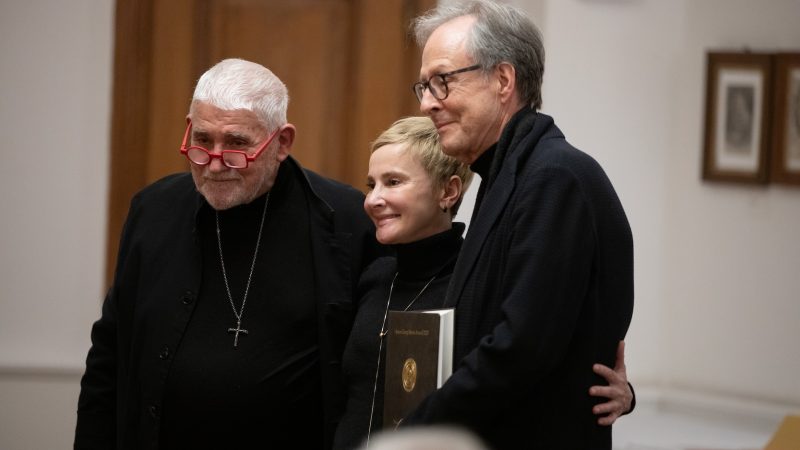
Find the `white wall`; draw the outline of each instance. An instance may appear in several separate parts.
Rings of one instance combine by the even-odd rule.
[[[635,385],[710,394],[728,398],[781,403],[800,412],[800,240],[797,232],[800,221],[800,190],[776,186],[760,187],[710,183],[701,181],[701,153],[704,113],[705,53],[711,49],[800,50],[800,0],[751,1],[747,0],[555,0],[551,1],[519,0],[513,3],[540,15],[547,53],[543,111],[552,114],[571,142],[599,159],[618,190],[635,234],[636,306],[627,346],[629,371]]]
[[[3,159],[0,163],[0,395],[0,449],[71,447],[79,378],[88,345],[90,324],[100,313],[106,221],[110,98],[114,1],[102,0],[1,0],[0,11],[0,132]]]
[[[709,48],[749,46],[754,49],[800,50],[800,1],[770,1],[768,7],[759,2],[719,0],[699,2],[687,1],[684,15],[686,39],[679,41],[677,65],[686,69],[675,72],[671,88],[680,94],[671,108],[674,138],[667,150],[672,154],[667,169],[673,175],[668,178],[666,205],[668,211],[665,240],[668,244],[663,321],[671,324],[664,355],[674,363],[667,380],[671,384],[731,393],[742,396],[776,400],[800,404],[800,264],[800,240],[797,233],[800,222],[800,190],[773,186],[758,188],[706,184],[698,180],[700,158],[691,159],[701,139],[702,74],[704,63],[702,53]],[[733,13],[720,18],[718,11],[733,7]]]

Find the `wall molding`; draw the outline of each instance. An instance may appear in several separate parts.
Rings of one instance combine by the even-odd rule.
[[[0,365],[0,379],[50,380],[59,380],[72,379],[79,380],[83,374],[84,370],[83,366],[26,365]]]
[[[696,416],[711,419],[717,419],[736,422],[748,425],[763,426],[771,426],[779,422],[787,415],[800,413],[800,403],[784,402],[768,399],[762,399],[727,393],[721,393],[698,389],[679,387],[636,386],[637,406],[652,407],[661,410]]]

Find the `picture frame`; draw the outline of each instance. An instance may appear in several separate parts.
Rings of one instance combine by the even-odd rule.
[[[766,183],[768,179],[768,161],[771,129],[770,122],[772,97],[772,55],[758,53],[708,52],[707,57],[707,67],[703,169],[703,180],[751,183]]]
[[[800,53],[776,53],[774,57],[774,78],[773,82],[774,92],[773,101],[771,161],[770,168],[770,182],[795,185],[800,185]]]

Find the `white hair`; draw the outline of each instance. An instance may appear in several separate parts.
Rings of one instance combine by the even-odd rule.
[[[369,450],[489,450],[473,434],[461,429],[438,426],[407,428],[394,431],[379,433],[369,444]],[[366,450],[366,446],[362,446],[361,450]]]
[[[205,103],[227,111],[240,110],[251,110],[265,126],[270,129],[278,127],[286,123],[286,113],[288,106],[289,98],[287,89],[283,82],[268,69],[259,64],[241,59],[225,59],[206,71],[199,79],[194,92],[192,100],[191,112],[196,102]]]

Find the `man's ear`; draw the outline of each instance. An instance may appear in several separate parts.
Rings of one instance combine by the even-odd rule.
[[[499,93],[500,97],[504,102],[510,99],[516,98],[516,76],[515,68],[510,63],[504,62],[500,62],[495,68],[498,77],[499,87]]]
[[[278,160],[282,162],[289,156],[295,137],[296,130],[294,125],[288,123],[282,126],[278,134],[277,139],[279,145],[277,155]]]
[[[452,175],[445,183],[443,191],[443,195],[440,201],[441,203],[440,207],[450,210],[458,201],[462,197],[463,181],[456,175]]]

